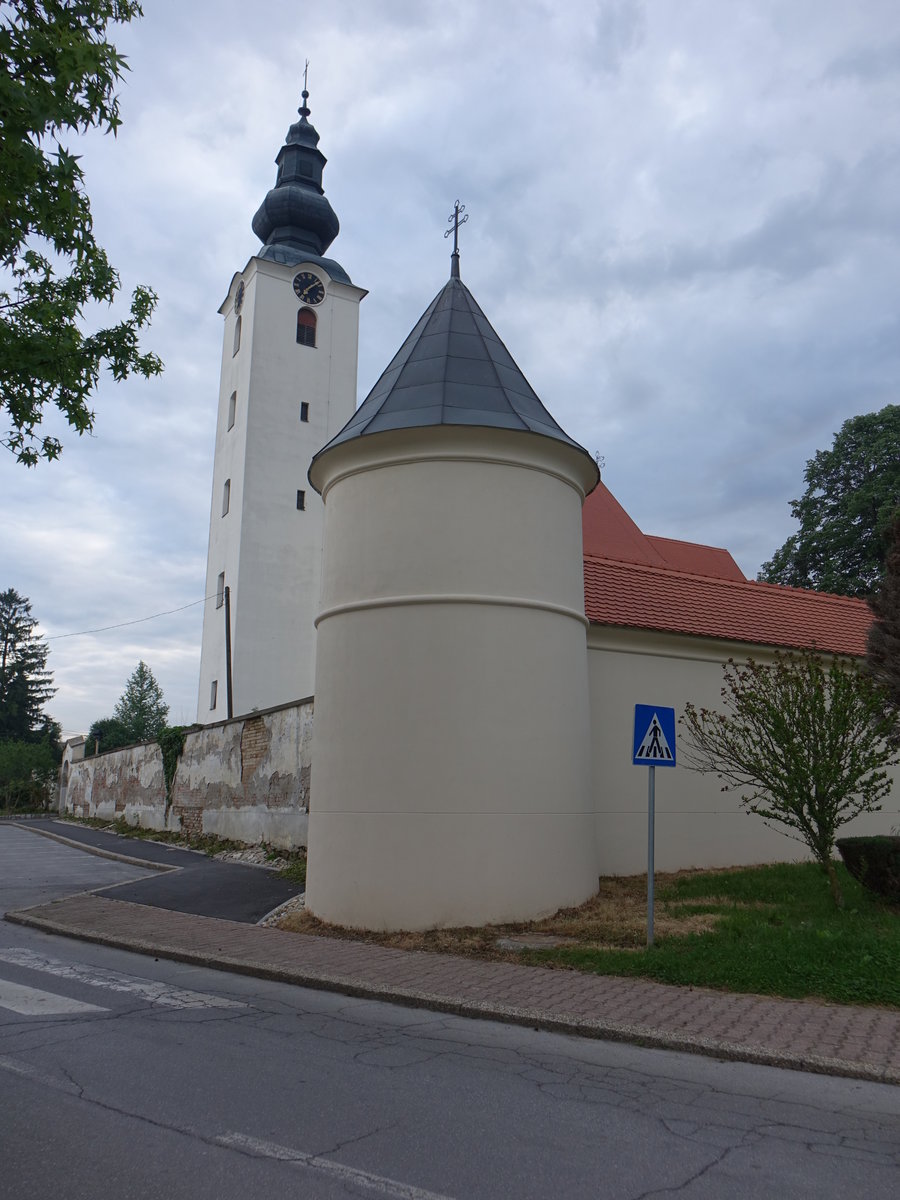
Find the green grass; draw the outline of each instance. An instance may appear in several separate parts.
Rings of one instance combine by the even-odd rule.
[[[573,947],[527,953],[528,961],[558,964],[603,974],[641,976],[662,982],[789,997],[813,997],[838,1002],[900,1007],[900,909],[884,904],[864,891],[842,866],[837,867],[847,907],[836,910],[823,872],[813,864],[785,864],[732,871],[681,875],[657,891],[657,909],[677,919],[699,913],[716,913],[720,917],[712,931],[661,936],[651,949],[625,950]]]
[[[277,872],[277,876],[300,887],[305,887],[306,879],[307,860],[305,853],[299,855],[286,867]]]

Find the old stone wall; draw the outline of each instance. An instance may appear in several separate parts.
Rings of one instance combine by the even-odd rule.
[[[156,742],[140,744],[70,763],[64,803],[66,811],[77,816],[124,820],[133,825],[163,830],[166,826],[166,792],[162,753]]]
[[[308,820],[313,702],[306,700],[189,731],[173,782],[171,804],[167,800],[162,754],[157,743],[142,744],[69,764],[64,803],[66,811],[78,816],[123,819],[136,826],[217,835],[249,843],[265,842],[283,848],[306,846]]]
[[[313,704],[311,700],[295,705],[282,706],[238,719],[204,727],[188,735],[175,778],[172,801],[173,812],[185,826],[248,843],[264,841],[278,847],[306,846],[309,797]]]

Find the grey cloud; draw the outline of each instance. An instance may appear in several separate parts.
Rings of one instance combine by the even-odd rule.
[[[360,310],[359,389],[365,394],[446,277],[445,219],[458,195],[472,213],[463,244],[463,275],[530,381],[569,433],[608,458],[604,477],[647,531],[730,546],[751,575],[793,529],[787,501],[801,489],[804,463],[848,417],[895,400],[900,367],[900,244],[895,217],[900,131],[891,99],[900,25],[896,3],[783,5],[779,0],[758,0],[743,21],[717,0],[660,5],[592,0],[456,4],[391,0],[307,8],[301,28],[290,5],[260,0],[250,22],[239,0],[192,0],[191,6],[154,5],[121,39],[131,63],[119,138],[88,140],[84,161],[99,233],[127,288],[147,280],[161,295],[148,343],[166,359],[167,373],[155,383],[100,388],[96,437],[67,444],[62,462],[29,476],[0,460],[5,511],[28,513],[28,537],[0,532],[6,582],[31,597],[37,615],[55,634],[164,611],[202,598],[221,341],[220,303],[229,280],[256,249],[249,219],[274,178],[273,160],[299,100],[299,63],[310,57],[313,116],[328,163],[324,183],[343,226],[334,253],[369,295]],[[110,709],[139,656],[156,668],[176,715],[194,716],[201,608],[121,631],[51,644],[59,693],[51,709],[71,729]]]
[[[900,78],[900,40],[891,40],[887,44],[862,48],[840,56],[831,62],[824,71],[822,76],[825,80],[840,81],[851,79],[864,83],[886,79]]]

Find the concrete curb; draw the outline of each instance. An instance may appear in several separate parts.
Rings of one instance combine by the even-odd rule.
[[[669,1032],[665,1030],[596,1019],[554,1017],[539,1009],[517,1008],[498,1003],[467,1001],[396,986],[385,986],[309,969],[279,969],[266,964],[202,952],[194,952],[139,938],[116,937],[74,928],[24,910],[6,913],[6,919],[12,923],[115,948],[269,980],[476,1019],[486,1019],[548,1031],[596,1039],[623,1042],[648,1047],[819,1074],[834,1075],[880,1083],[900,1085],[900,1069],[870,1067],[857,1062],[814,1055],[804,1056],[766,1050],[759,1046]]]
[[[68,846],[99,857],[161,872],[177,871],[183,869],[177,865],[169,864],[163,864],[121,853],[106,850],[75,839],[68,838],[48,830],[30,828],[13,822],[14,827],[22,828],[29,832],[42,836]]]

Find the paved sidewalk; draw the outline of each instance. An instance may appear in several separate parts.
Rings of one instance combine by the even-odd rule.
[[[15,821],[15,826],[82,851],[113,860],[153,869],[154,875],[117,886],[116,898],[154,907],[254,924],[303,889],[261,866],[217,861],[198,851],[150,840],[135,841],[120,834],[50,817],[31,819],[26,826]]]
[[[900,1011],[793,1001],[669,986],[643,980],[586,975],[575,972],[392,949],[364,943],[291,933],[280,930],[154,908],[92,894],[83,894],[7,915],[7,920],[60,934],[200,965],[414,1006],[590,1036],[823,1073],[900,1084]]]

